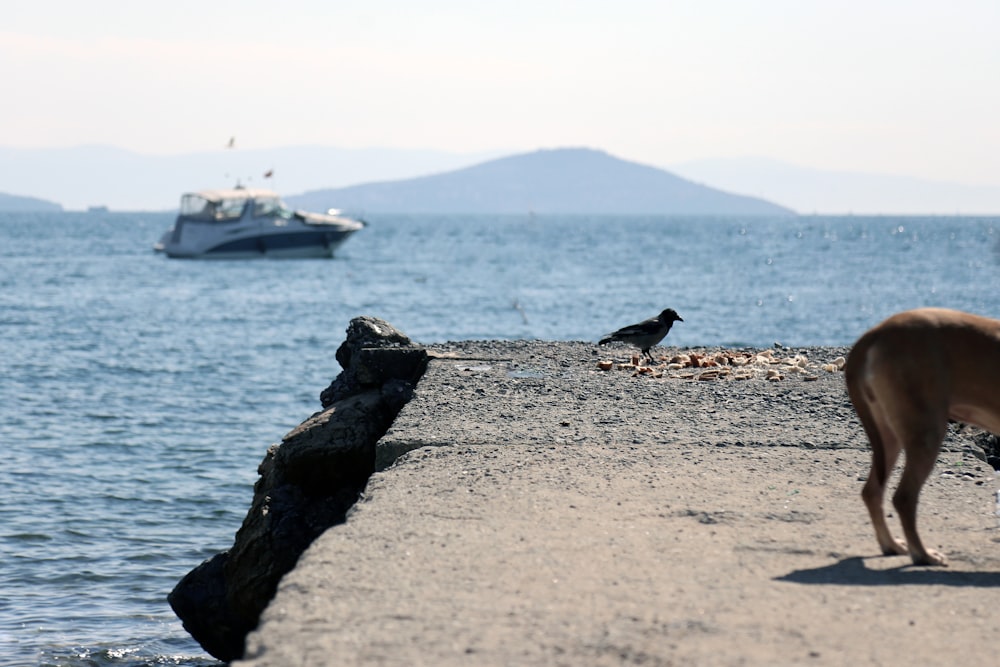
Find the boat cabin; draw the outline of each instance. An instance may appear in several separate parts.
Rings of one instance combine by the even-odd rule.
[[[293,212],[285,206],[277,194],[268,190],[235,188],[223,190],[206,190],[183,195],[179,211],[180,217],[188,220],[226,222],[239,219],[249,212],[255,218],[272,217],[292,218]],[[253,202],[253,211],[246,211],[248,202]]]

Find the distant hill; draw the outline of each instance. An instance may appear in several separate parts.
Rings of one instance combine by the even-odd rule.
[[[83,210],[96,205],[106,205],[115,210],[171,210],[177,208],[182,193],[193,190],[230,187],[240,182],[247,186],[268,187],[285,194],[329,187],[340,187],[368,182],[413,177],[471,165],[500,154],[485,152],[466,154],[427,150],[366,148],[348,149],[317,146],[298,146],[269,149],[242,149],[225,149],[221,139],[219,147],[206,152],[176,155],[145,155],[109,146],[96,145],[67,148],[31,149],[0,148],[0,185],[6,191],[60,202],[67,209]],[[273,171],[273,178],[263,179],[267,171]]]
[[[108,146],[38,149],[0,148],[0,189],[24,198],[76,211],[103,204],[116,211],[176,209],[182,192],[242,184],[272,188],[304,208],[332,207],[373,212],[385,210],[431,210],[570,211],[619,213],[676,210],[706,210],[700,205],[715,200],[709,210],[720,211],[721,201],[713,195],[743,195],[740,207],[721,206],[724,213],[777,205],[785,212],[840,214],[1000,214],[1000,185],[972,186],[885,174],[831,171],[802,167],[764,158],[717,159],[647,166],[619,160],[601,152],[576,149],[542,151],[505,157],[500,152],[456,153],[443,151],[376,148],[351,149],[317,146],[300,146],[259,149],[225,149],[221,146],[204,152],[178,155],[145,155]],[[264,179],[264,173],[273,170],[274,178]]]
[[[62,211],[62,205],[37,198],[12,195],[0,193],[0,211],[5,212],[9,212]]]
[[[824,170],[802,167],[770,159],[750,157],[693,161],[669,166],[671,170],[687,178],[727,190],[779,201],[804,214],[818,213],[833,214],[907,214],[911,215],[1000,214],[1000,186],[970,186],[894,175]]]
[[[467,214],[490,213],[636,214],[689,215],[791,215],[794,211],[759,198],[731,194],[686,180],[663,170],[619,159],[599,150],[577,148],[547,150],[501,158],[449,172],[403,180],[313,191],[285,198],[292,206],[312,210],[337,208],[368,213],[444,213]]]

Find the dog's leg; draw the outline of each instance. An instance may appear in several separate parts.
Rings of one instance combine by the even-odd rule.
[[[884,494],[888,479],[898,458],[901,447],[900,442],[891,431],[885,429],[884,437],[872,412],[870,404],[865,400],[859,400],[854,402],[858,408],[857,412],[870,442],[872,451],[872,462],[868,477],[862,489],[861,495],[869,514],[881,552],[885,555],[902,555],[908,553],[906,544],[894,538],[887,524],[884,512]]]
[[[948,561],[942,553],[924,548],[917,531],[917,509],[921,488],[933,469],[946,432],[946,421],[942,418],[935,427],[928,419],[920,429],[920,419],[904,436],[909,444],[907,448],[906,460],[899,485],[893,497],[893,504],[899,515],[909,553],[914,564],[946,566]]]

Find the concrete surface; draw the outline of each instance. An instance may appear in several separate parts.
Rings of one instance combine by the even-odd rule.
[[[807,371],[769,382],[762,371],[745,380],[699,380],[686,369],[663,370],[663,377],[623,370],[598,371],[598,360],[628,361],[626,348],[600,349],[585,343],[482,343],[442,345],[409,403],[381,442],[384,470],[375,474],[345,523],[322,534],[285,578],[248,644],[242,667],[309,665],[861,665],[993,663],[997,652],[1000,573],[994,472],[971,453],[966,435],[953,434],[921,499],[920,527],[925,543],[946,552],[952,563],[945,569],[911,567],[906,557],[880,557],[859,493],[869,465],[866,441],[846,399],[841,373],[816,370],[844,350],[778,351],[777,356],[808,355]],[[665,362],[680,351],[659,349]]]

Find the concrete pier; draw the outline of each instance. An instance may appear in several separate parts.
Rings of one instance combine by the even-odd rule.
[[[584,343],[472,342],[438,346],[414,395],[376,446],[376,472],[344,523],[322,533],[285,577],[248,641],[242,667],[305,665],[815,665],[992,662],[1000,623],[995,607],[1000,571],[994,472],[978,457],[968,433],[954,432],[921,499],[920,527],[926,543],[947,553],[952,565],[945,569],[911,567],[906,557],[881,557],[859,493],[869,465],[867,442],[846,398],[841,372],[822,367],[845,353],[843,349],[770,350],[774,363],[761,358],[702,379],[714,367],[670,368],[669,359],[691,351],[660,349],[661,364],[650,371],[632,366],[627,348],[600,348]],[[705,360],[723,351],[706,350]]]

